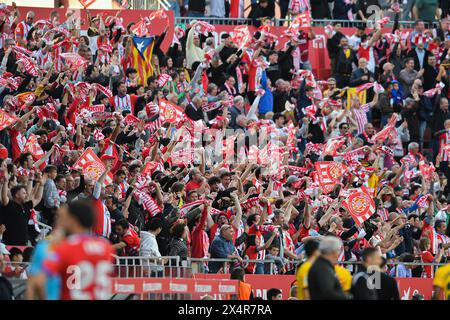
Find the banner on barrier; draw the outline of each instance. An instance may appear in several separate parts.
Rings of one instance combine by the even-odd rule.
[[[161,50],[167,51],[172,42],[174,33],[174,18],[173,11],[167,11],[167,15],[169,20],[168,24],[157,21],[151,25],[151,34],[158,35],[162,34],[166,27],[168,27],[168,31],[161,45]],[[19,7],[18,8],[21,17],[25,17],[28,11],[33,11],[35,14],[35,21],[49,19],[51,12],[58,12],[61,18],[60,18],[63,22],[67,9],[61,8],[56,9],[52,8]],[[156,10],[121,10],[120,17],[123,18],[123,26],[126,28],[128,24],[132,22],[137,23],[141,17],[147,17]],[[88,28],[87,15],[84,9],[71,9],[77,17],[78,17],[82,20],[81,30],[87,30]],[[98,10],[90,9],[91,15],[94,16],[99,14],[103,16],[103,20],[108,16],[115,16],[119,10]]]
[[[225,295],[236,294],[238,290],[238,280],[220,279],[206,279],[184,278],[113,278],[113,294],[132,294],[161,293],[184,294],[191,294],[200,296],[207,295]]]
[[[254,296],[262,297],[263,299],[267,299],[267,291],[272,288],[280,289],[284,300],[288,299],[290,294],[290,290],[295,281],[295,276],[291,275],[249,275],[251,274],[245,276],[245,281],[251,284]],[[431,300],[433,290],[432,283],[433,279],[429,278],[396,278],[401,300],[411,300],[412,296],[417,293],[422,294],[426,300]],[[199,279],[229,279],[229,275],[225,274],[194,274],[194,278]],[[225,299],[225,297],[217,294],[216,299]]]

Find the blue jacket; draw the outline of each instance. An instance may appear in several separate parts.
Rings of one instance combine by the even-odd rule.
[[[210,249],[211,258],[218,258],[225,259],[236,251],[235,247],[232,241],[225,240],[221,235],[217,235],[211,244]],[[208,266],[211,273],[217,273],[223,265],[223,262],[215,262],[211,261]]]
[[[267,82],[267,75],[265,71],[262,74],[261,83],[261,87],[265,90],[265,94],[261,97],[259,104],[259,114],[264,114],[268,112],[273,112],[273,97],[272,92],[271,92]]]

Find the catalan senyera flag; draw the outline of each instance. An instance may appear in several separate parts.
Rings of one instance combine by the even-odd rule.
[[[133,67],[137,70],[140,79],[139,83],[145,85],[148,77],[153,75],[153,67],[151,63],[152,54],[153,54],[154,41],[154,37],[140,37],[134,36],[132,40],[132,63]]]
[[[351,100],[354,95],[358,95],[360,100],[361,104],[362,105],[366,103],[366,90],[360,91],[358,94],[357,89],[358,88],[349,88],[347,91],[347,109],[350,109],[351,107]]]

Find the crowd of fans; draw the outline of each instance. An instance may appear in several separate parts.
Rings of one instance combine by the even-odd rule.
[[[166,51],[160,46],[168,31],[155,36],[152,61],[153,75],[139,80],[139,72],[130,62],[134,24],[123,26],[118,17],[89,16],[89,32],[81,36],[69,11],[64,19],[56,11],[45,21],[36,21],[33,11],[20,18],[16,9],[3,8],[0,17],[0,97],[2,128],[0,132],[0,239],[4,245],[29,248],[23,251],[16,248],[10,251],[10,260],[17,262],[28,261],[44,224],[58,231],[58,212],[74,200],[91,201],[97,220],[91,233],[109,240],[119,256],[179,256],[182,262],[188,258],[218,258],[231,260],[230,269],[242,268],[249,274],[295,274],[297,261],[305,258],[305,243],[332,235],[344,242],[337,261],[358,262],[366,248],[376,248],[389,267],[390,262],[446,262],[450,252],[448,221],[450,117],[449,105],[450,91],[450,22],[444,17],[437,28],[427,29],[424,20],[418,20],[409,34],[398,23],[400,12],[396,10],[393,30],[378,23],[374,30],[359,26],[350,37],[343,34],[339,24],[327,27],[327,47],[332,69],[330,79],[315,79],[308,57],[315,32],[306,27],[291,35],[284,48],[278,49],[268,21],[242,45],[235,37],[224,33],[217,45],[210,33],[199,32],[202,23],[193,19],[184,32],[175,32],[173,44]],[[364,221],[358,221],[343,204],[354,189],[367,191],[374,203],[373,213]],[[387,272],[400,277],[433,277],[433,268],[398,264]],[[90,149],[103,164],[96,179],[76,160]],[[329,185],[317,177],[322,174],[319,164],[337,164],[341,171]],[[166,104],[176,105],[180,114],[176,121],[167,122],[160,112]],[[223,262],[212,261],[204,264],[204,271],[214,273],[227,271]],[[28,270],[12,265],[5,274],[25,279]],[[76,53],[88,62],[80,65],[63,57],[67,53]],[[313,17],[318,1],[311,1]],[[368,209],[370,201],[356,204]],[[97,115],[92,109],[104,105]],[[385,128],[390,128],[385,135],[377,134]]]
[[[352,0],[348,1],[344,0],[253,0],[247,7],[244,0],[202,0],[198,1],[178,0],[169,0],[168,3],[176,16],[224,18],[247,18],[254,19],[255,23],[260,23],[256,19],[266,17],[284,19],[290,15],[295,15],[307,11],[311,11],[313,19],[358,20],[366,21],[371,20],[373,16],[388,15],[393,14],[390,6],[396,3],[400,5],[402,9],[400,20],[405,21],[417,20],[421,19],[431,23],[440,18],[445,18],[450,12],[450,6],[447,1],[443,0],[422,1],[408,0]]]

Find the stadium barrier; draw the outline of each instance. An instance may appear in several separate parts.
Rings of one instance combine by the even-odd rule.
[[[196,274],[209,274],[210,271],[208,267],[209,263],[214,262],[223,263],[218,273],[223,274],[228,274],[236,267],[246,268],[250,263],[263,264],[265,270],[270,272],[266,274],[274,274],[276,264],[286,265],[290,264],[292,267],[290,274],[295,274],[297,267],[301,262],[301,260],[289,259],[280,260],[271,259],[263,260],[247,259],[243,259],[241,264],[236,259],[208,258],[191,258],[189,257],[185,260],[181,260],[179,256],[149,257],[136,256],[122,257],[115,256],[116,262],[114,276],[120,278],[136,278],[147,277],[170,278],[191,277]],[[393,261],[386,264],[389,269],[401,264],[411,268],[431,266],[434,272],[441,266],[446,265],[443,263],[430,263],[416,262],[406,263]],[[351,274],[356,274],[362,265],[362,261],[344,261],[337,263],[349,270]]]
[[[217,25],[252,25],[252,19],[244,18],[228,18],[206,17],[175,17],[175,24],[182,25],[188,24],[195,20],[196,21],[204,21],[214,25],[217,27]],[[370,29],[374,28],[376,23],[372,20],[362,21],[364,20],[350,20],[328,19],[315,19],[311,20],[311,27],[324,27],[328,25],[334,25],[338,23],[344,28],[352,28],[360,26],[365,26]],[[273,18],[273,25],[279,27],[288,26],[292,23],[292,19],[283,19]],[[404,28],[413,28],[416,21],[399,21],[399,24]],[[391,21],[385,25],[387,27],[393,27],[395,21]],[[434,22],[433,27],[435,27],[439,24]]]
[[[237,280],[221,279],[182,278],[115,278],[113,281],[113,294],[125,294],[136,295],[142,300],[166,300],[173,299],[182,300],[199,299],[205,295],[222,295],[229,298],[229,295],[237,294],[239,285]]]

